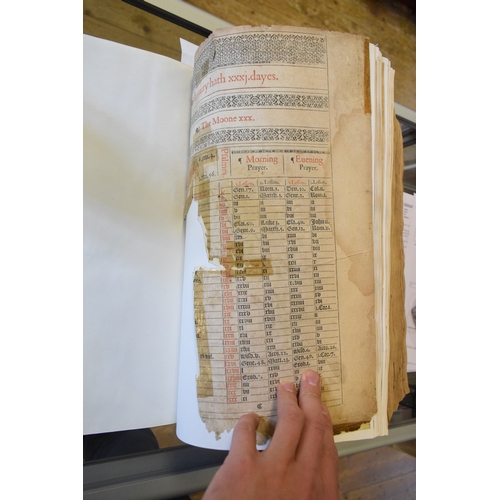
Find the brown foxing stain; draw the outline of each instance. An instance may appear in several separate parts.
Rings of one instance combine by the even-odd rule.
[[[225,271],[195,271],[193,280],[194,294],[194,315],[199,364],[199,374],[197,380],[197,389],[198,397],[203,398],[213,396],[213,384],[211,363],[212,357],[209,345],[209,335],[206,318],[205,309],[205,295],[210,296],[214,298],[213,292],[206,287],[203,278],[206,273],[228,277],[270,275],[272,274],[272,266],[268,259],[241,261],[236,260],[237,253],[236,248],[240,249],[243,257],[244,253],[244,242],[235,243],[231,241],[227,243],[226,255],[221,260],[225,268]],[[222,304],[222,296],[220,299]]]
[[[226,418],[222,416],[216,420],[212,420],[205,414],[199,413],[206,426],[208,432],[214,432],[216,440],[220,439],[223,432],[228,432],[235,427],[238,421],[238,417],[232,418]],[[276,418],[273,419],[259,416],[259,423],[256,432],[256,445],[264,445],[274,435],[276,423]]]
[[[194,190],[195,186],[199,183],[196,179],[199,177],[199,171],[202,166],[204,162],[200,161],[200,155],[193,154],[190,158],[188,172],[187,188],[187,192],[185,210],[184,216],[186,216],[188,210],[191,202],[191,200],[194,196]],[[212,126],[208,125],[205,129],[197,129],[194,134],[192,138],[192,143],[201,136],[205,134],[210,132]],[[215,162],[218,163],[218,151],[215,147],[207,151],[215,155]]]
[[[211,244],[211,239],[213,230],[211,222],[210,210],[206,211],[202,209],[202,205],[209,203],[210,197],[215,189],[212,186],[212,178],[218,179],[218,149],[214,147],[193,156],[190,161],[188,176],[186,202],[184,210],[185,217],[191,204],[192,199],[198,201],[198,216],[202,221],[205,229],[206,249],[209,259],[220,258],[219,253],[214,253]],[[195,136],[199,135],[199,131]]]
[[[367,276],[365,270],[366,270],[366,266],[363,261],[373,258],[373,254],[370,252],[364,252],[350,258],[350,267],[348,271],[348,280],[353,283],[365,297],[370,296],[375,292],[374,288],[375,286],[373,276]]]
[[[203,305],[203,301],[196,298],[197,292],[203,294],[203,280],[201,272],[195,271],[193,282],[195,295],[194,310],[195,329],[198,352],[199,368],[199,373],[197,379],[197,392],[198,398],[204,398],[213,396],[213,380],[211,362],[212,357],[209,346],[205,310]]]
[[[342,434],[340,433],[347,432],[352,432],[358,430],[365,424],[369,424],[371,422],[369,421],[364,421],[360,422],[350,423],[341,424],[337,424],[333,425],[334,435]]]
[[[257,442],[256,440],[257,445],[261,445],[265,444],[268,440],[270,438],[274,435],[275,429],[275,423],[269,419],[263,417],[259,417],[259,424],[257,428]]]
[[[235,242],[229,241],[226,246],[226,251],[220,260],[225,269],[223,272],[225,276],[231,277],[246,276],[254,276],[271,275],[273,274],[273,270],[271,262],[268,258],[246,260],[244,256],[244,242],[242,241]],[[241,260],[236,258],[241,256]]]
[[[210,178],[205,170],[206,166],[210,164],[218,165],[218,149],[214,147],[192,156],[189,163],[186,200],[184,212],[184,218],[187,215],[192,199],[198,200],[206,196],[210,189]],[[196,133],[194,137],[196,138],[200,133]]]
[[[198,218],[204,227],[207,254],[210,261],[218,259],[224,270],[204,271],[196,271],[193,283],[195,295],[194,313],[199,364],[199,374],[197,378],[197,394],[200,399],[214,396],[212,364],[209,342],[211,327],[207,322],[206,314],[207,300],[214,305],[219,301],[222,306],[223,297],[209,288],[204,282],[205,273],[228,277],[273,275],[272,263],[268,258],[254,259],[245,259],[245,241],[227,241],[222,244],[222,233],[216,234],[220,231],[217,216],[211,224],[211,209],[215,210],[221,218],[225,218],[232,232],[236,232],[236,228],[232,225],[232,217],[229,204],[216,183],[220,178],[218,170],[219,162],[219,153],[217,148],[211,148],[191,157],[189,168],[185,210],[186,214],[193,199],[198,201]],[[274,423],[268,419],[261,418],[257,432],[257,444],[264,444],[274,433]],[[222,431],[234,427],[234,422],[225,427],[220,421],[216,424],[200,414],[209,431],[214,431],[218,440]],[[195,138],[210,131],[208,130],[196,131]],[[212,248],[213,241],[221,242],[220,248]],[[214,196],[218,196],[215,202],[210,201]]]
[[[364,114],[371,114],[371,96],[370,73],[370,43],[368,37],[364,41]]]

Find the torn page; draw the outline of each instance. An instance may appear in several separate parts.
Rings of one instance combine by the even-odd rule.
[[[279,382],[287,380],[299,383],[301,373],[309,368],[321,373],[323,397],[339,430],[357,428],[368,423],[377,411],[375,371],[376,360],[373,246],[370,94],[367,43],[363,37],[296,28],[261,28],[226,29],[209,38],[197,51],[194,69],[187,232],[199,233],[186,248],[185,290],[183,300],[183,336],[191,329],[198,349],[196,392],[200,420],[214,438],[209,447],[232,430],[240,414],[257,412],[263,421],[259,438],[262,444],[271,436],[276,419],[276,390]],[[198,254],[198,263],[188,258],[189,253]],[[191,249],[191,243],[203,248]]]

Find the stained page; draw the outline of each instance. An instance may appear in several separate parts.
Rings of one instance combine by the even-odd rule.
[[[375,383],[376,347],[375,337],[370,96],[367,43],[363,37],[296,28],[258,28],[225,29],[208,39],[197,51],[194,71],[187,232],[183,310],[180,383],[188,382],[182,393],[199,417],[187,424],[182,416],[178,418],[178,436],[198,446],[227,447],[230,432],[241,414],[253,411],[261,415],[260,443],[271,437],[276,419],[276,390],[279,382],[287,380],[299,383],[301,373],[308,368],[317,370],[322,376],[323,399],[339,429],[356,428],[369,421],[377,411]],[[197,359],[182,354],[197,345]]]

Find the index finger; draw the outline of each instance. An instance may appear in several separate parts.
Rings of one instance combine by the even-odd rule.
[[[298,404],[295,386],[290,382],[285,382],[278,385],[277,409],[278,417],[275,431],[271,442],[268,449],[268,454],[277,454],[277,459],[281,461],[294,459],[303,427],[304,419],[304,415]]]
[[[311,370],[307,370],[302,376],[300,385],[299,396],[299,406],[303,410],[305,417],[305,423],[301,438],[297,452],[297,459],[309,464],[318,462],[322,451],[326,424],[324,416],[322,412],[321,393],[321,381],[319,375],[315,372]]]

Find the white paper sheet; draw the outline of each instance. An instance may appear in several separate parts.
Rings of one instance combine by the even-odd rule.
[[[83,344],[84,366],[84,434],[97,433],[175,423],[184,239],[183,215],[188,159],[189,106],[192,69],[176,61],[148,52],[84,35],[84,226],[84,333]]]
[[[215,433],[208,433],[205,424],[200,418],[198,407],[196,379],[199,370],[195,329],[194,328],[194,304],[193,273],[198,267],[217,268],[208,261],[202,226],[198,219],[198,209],[197,202],[193,201],[187,216],[186,225],[185,266],[183,284],[183,301],[182,317],[181,356],[182,362],[179,368],[179,384],[177,425],[176,429],[177,435],[182,441],[201,447],[216,449],[229,449],[232,433],[223,432],[219,441],[215,439]]]
[[[416,372],[416,194],[412,195],[404,192],[403,202],[404,204],[403,208],[404,226],[403,237],[405,257],[405,276],[406,286],[405,305],[407,328],[406,342],[407,346],[407,372]]]
[[[181,50],[181,62],[190,66],[190,67],[194,67],[194,57],[198,46],[190,42],[180,38]]]

